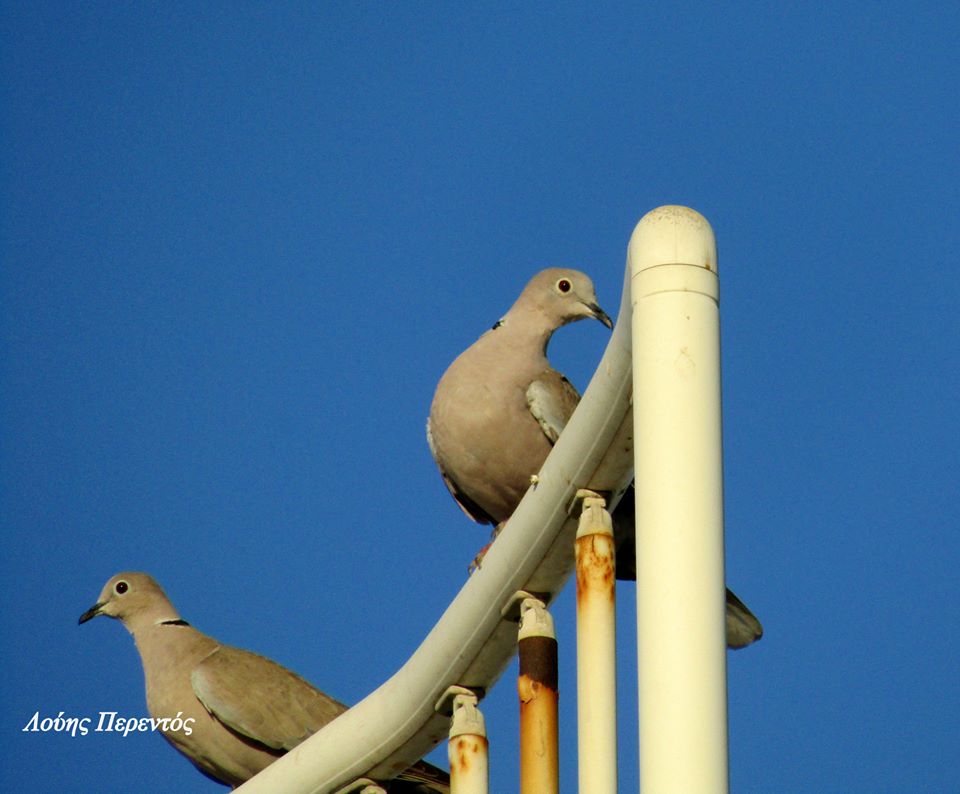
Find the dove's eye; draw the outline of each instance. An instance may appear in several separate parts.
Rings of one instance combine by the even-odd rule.
[[[128,584],[124,581],[119,581],[115,586],[115,590],[118,594],[122,594],[126,592],[129,588]]]
[[[566,293],[571,290],[572,286],[569,280],[565,279],[560,279],[557,283],[557,289],[562,293]]]

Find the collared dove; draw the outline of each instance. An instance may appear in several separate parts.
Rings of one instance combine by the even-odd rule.
[[[181,617],[155,580],[145,573],[124,572],[113,576],[105,585],[96,604],[79,617],[80,625],[101,614],[120,620],[134,638],[144,670],[148,711],[159,724],[164,737],[205,775],[234,789],[345,711],[347,707],[318,690],[301,677],[265,657],[220,643],[190,626]],[[389,792],[407,794],[449,793],[448,774],[422,761],[388,784]]]
[[[530,280],[508,313],[451,364],[437,386],[427,423],[427,441],[447,487],[464,512],[475,521],[501,526],[513,513],[581,398],[567,379],[551,367],[545,351],[554,332],[565,324],[592,317],[612,329],[612,320],[599,308],[591,278],[576,270],[553,268],[541,271]],[[633,487],[629,488],[613,514],[618,551],[617,578],[635,580]],[[762,637],[762,626],[749,609],[727,588],[727,645],[737,649]]]

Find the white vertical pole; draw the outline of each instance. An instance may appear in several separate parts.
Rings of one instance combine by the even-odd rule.
[[[615,591],[615,549],[611,517],[606,508],[605,500],[590,492],[581,491],[584,497],[575,546],[577,613],[577,677],[579,794],[617,794],[617,751]]]
[[[449,732],[448,755],[450,766],[451,794],[487,794],[489,777],[488,760],[488,743],[483,716],[477,706],[477,696],[472,694],[455,694],[451,724]]]
[[[707,220],[687,207],[663,206],[645,215],[635,229],[628,248],[633,312],[635,470],[641,785],[643,794],[722,794],[728,790],[720,379],[719,290],[715,238]]]

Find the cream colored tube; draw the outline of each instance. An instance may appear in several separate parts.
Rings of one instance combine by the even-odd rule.
[[[716,794],[728,791],[720,379],[719,292],[715,239],[708,221],[687,207],[665,206],[649,212],[637,225],[628,248],[633,310],[633,352],[637,551],[637,574],[641,789],[644,794]]]
[[[577,599],[577,673],[579,794],[618,794],[617,756],[615,547],[611,519],[603,499],[593,496],[585,496],[575,546],[576,595]]]
[[[488,768],[488,742],[483,717],[477,706],[476,696],[457,695],[455,700],[448,745],[448,757],[450,765],[451,794],[487,794],[489,773]]]

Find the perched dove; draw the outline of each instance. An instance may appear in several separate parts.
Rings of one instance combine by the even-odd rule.
[[[81,624],[99,615],[120,619],[133,637],[141,657],[145,677],[147,705],[151,716],[158,721],[163,736],[205,775],[234,789],[346,710],[346,706],[319,691],[301,677],[265,657],[218,642],[187,624],[158,585],[148,574],[127,572],[115,575],[105,585],[96,604],[78,618]],[[422,761],[389,784],[389,792],[407,794],[449,793],[448,774]]]
[[[590,277],[576,270],[551,268],[534,275],[506,315],[453,362],[442,377],[435,392],[427,425],[427,439],[445,484],[464,512],[476,522],[500,525],[513,513],[580,400],[579,394],[567,379],[551,367],[545,352],[552,335],[562,325],[592,317],[612,329],[612,321],[598,304]],[[622,579],[635,579],[633,487],[629,488],[613,515],[618,549],[617,576]],[[726,622],[728,646],[738,649],[762,637],[761,623],[728,588]]]

